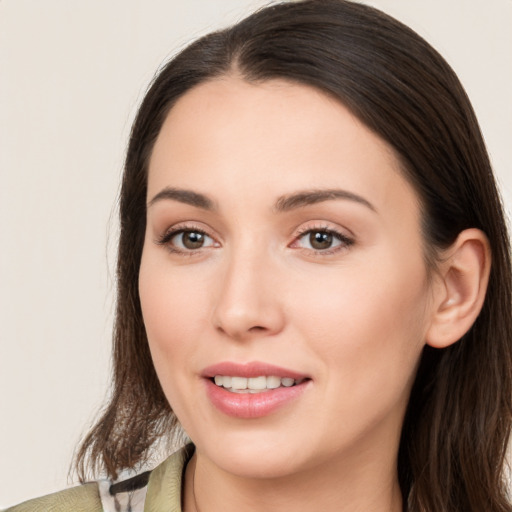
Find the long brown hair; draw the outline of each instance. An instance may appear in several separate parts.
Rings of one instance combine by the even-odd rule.
[[[413,31],[378,10],[346,0],[309,0],[268,6],[228,29],[207,35],[186,48],[160,71],[145,96],[133,126],[127,153],[120,202],[120,234],[117,274],[118,283],[113,355],[113,391],[104,413],[82,444],[75,463],[83,479],[87,468],[102,469],[114,477],[122,468],[131,468],[147,458],[157,441],[177,431],[178,423],[162,391],[152,363],[142,318],[138,289],[138,278],[146,221],[146,188],[149,156],[166,115],[180,97],[196,85],[234,71],[248,81],[258,82],[280,78],[312,86],[336,98],[398,152],[405,173],[420,197],[427,261],[434,267],[436,250],[449,246],[463,229],[474,227],[485,231],[492,249],[492,267],[487,295],[482,311],[471,330],[457,343],[443,350],[424,348],[404,423],[398,455],[398,475],[407,510],[417,512],[479,511],[494,512],[512,510],[506,494],[503,469],[512,416],[511,403],[512,278],[508,236],[501,203],[486,150],[472,107],[456,75],[440,55]]]

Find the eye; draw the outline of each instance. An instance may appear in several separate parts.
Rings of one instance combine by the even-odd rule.
[[[170,242],[177,247],[182,248],[180,249],[194,250],[213,245],[213,239],[204,233],[199,231],[182,231],[175,234],[171,237]]]
[[[167,246],[170,251],[180,253],[191,252],[210,247],[216,246],[215,240],[203,231],[199,229],[190,228],[190,229],[179,228],[167,232],[158,242],[158,244]]]
[[[335,250],[350,246],[353,242],[353,240],[335,230],[323,228],[324,229],[309,229],[301,234],[292,245],[292,247],[298,247],[315,251],[329,253],[334,252]]]

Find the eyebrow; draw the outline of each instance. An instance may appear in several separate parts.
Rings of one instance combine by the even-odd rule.
[[[356,202],[368,208],[374,212],[377,212],[376,208],[366,199],[358,195],[348,191],[340,189],[314,189],[312,190],[307,190],[288,195],[280,196],[274,206],[274,211],[278,212],[285,212],[322,202],[341,199]],[[190,190],[171,187],[166,187],[154,196],[148,203],[148,207],[162,200],[173,200],[209,211],[213,211],[217,209],[215,202],[206,195]]]
[[[277,200],[274,208],[278,212],[284,212],[322,202],[340,199],[352,201],[360,204],[368,208],[374,212],[377,212],[376,208],[366,199],[358,195],[348,191],[340,189],[315,189],[311,190],[307,190],[289,195],[282,196]]]
[[[162,200],[172,200],[210,211],[212,211],[216,209],[214,202],[205,195],[191,190],[181,189],[170,187],[166,187],[158,193],[149,201],[147,206],[149,207]]]

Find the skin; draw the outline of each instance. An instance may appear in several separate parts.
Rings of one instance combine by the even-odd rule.
[[[446,288],[431,280],[424,259],[418,196],[403,176],[392,149],[354,117],[341,103],[309,87],[280,81],[250,84],[234,75],[200,85],[183,96],[170,112],[156,142],[149,165],[147,228],[139,281],[143,314],[155,368],[169,402],[197,449],[187,469],[183,507],[186,512],[196,510],[192,492],[192,473],[197,503],[203,512],[250,510],[401,511],[401,498],[397,482],[396,461],[401,426],[416,367],[440,300],[446,299]],[[299,398],[263,418],[241,419],[227,416],[214,407],[206,395],[202,369],[220,361],[262,361],[285,367],[310,376],[307,388]],[[323,189],[344,190],[364,201],[342,196],[280,211],[279,200],[299,192]],[[190,190],[208,197],[214,209],[184,203],[182,198],[154,198],[168,187]],[[333,248],[314,250],[310,243],[309,232],[334,231]],[[204,246],[192,251],[184,246],[181,230],[206,232]],[[171,229],[178,230],[173,238],[160,242]]]

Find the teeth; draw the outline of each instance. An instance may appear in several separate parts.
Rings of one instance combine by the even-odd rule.
[[[270,376],[266,378],[266,384],[267,388],[272,389],[274,389],[280,387],[281,383],[281,379],[278,377],[272,376]]]
[[[248,385],[248,379],[243,377],[232,377],[231,380],[231,388],[237,389],[238,390],[242,390],[247,389]]]
[[[283,378],[281,381],[283,386],[287,387],[291,387],[295,382],[294,379],[290,378]]]
[[[247,387],[252,390],[261,390],[266,389],[267,385],[266,380],[267,380],[265,376],[261,376],[259,377],[253,378],[249,378]]]
[[[282,378],[275,376],[262,376],[249,378],[233,376],[226,376],[216,375],[213,380],[217,386],[226,388],[230,391],[238,393],[256,393],[280,387],[290,387],[298,383],[295,379],[286,377]]]

